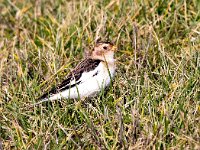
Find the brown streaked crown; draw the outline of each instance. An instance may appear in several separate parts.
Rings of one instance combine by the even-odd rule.
[[[115,45],[110,42],[99,42],[97,43],[96,44],[94,48],[94,50],[103,51],[108,51],[113,49],[111,48]]]

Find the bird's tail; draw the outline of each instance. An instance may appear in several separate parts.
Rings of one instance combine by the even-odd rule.
[[[37,102],[33,105],[38,105],[44,102],[52,101],[56,100],[60,100],[61,99],[61,95],[59,93],[54,95],[53,95],[49,97],[43,98],[39,97],[41,98],[38,98],[38,102]]]

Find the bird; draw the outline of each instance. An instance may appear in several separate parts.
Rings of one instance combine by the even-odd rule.
[[[58,85],[53,88],[49,91],[44,94],[39,98],[39,102],[35,104],[38,104],[47,101],[51,101],[63,99],[75,99],[80,98],[80,99],[88,97],[92,97],[110,85],[111,82],[115,75],[116,66],[116,62],[114,56],[115,52],[117,48],[113,43],[109,42],[97,42],[94,47],[92,51],[91,55],[82,60],[68,75],[65,80]]]

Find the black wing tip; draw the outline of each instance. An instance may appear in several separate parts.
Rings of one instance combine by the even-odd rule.
[[[37,99],[37,100],[41,100],[47,98],[49,98],[47,97],[51,94],[48,93],[46,93],[44,94],[38,98]]]
[[[54,86],[50,91],[46,92],[41,96],[37,99],[40,100],[44,99],[49,98],[50,95],[55,93],[56,91],[57,93],[57,90]]]

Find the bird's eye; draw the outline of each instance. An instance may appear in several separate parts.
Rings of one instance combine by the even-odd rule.
[[[102,48],[105,50],[107,50],[107,47],[105,46]]]

